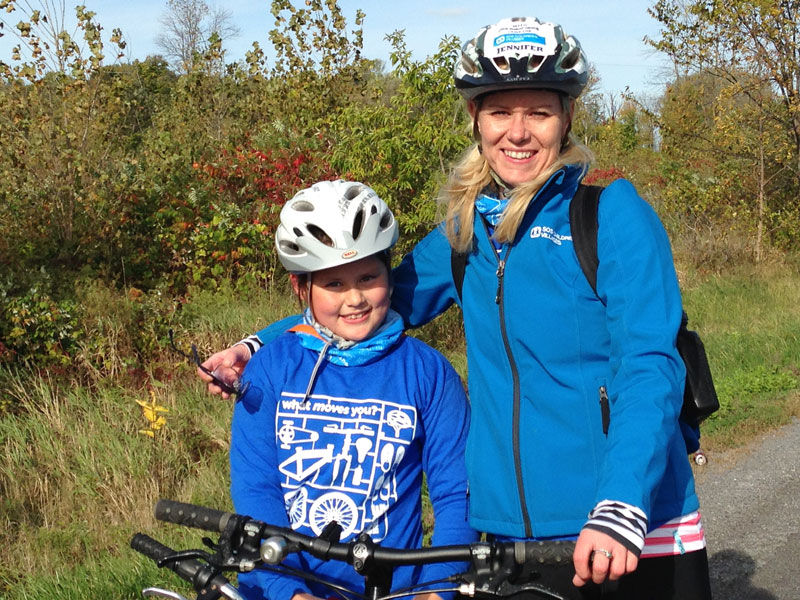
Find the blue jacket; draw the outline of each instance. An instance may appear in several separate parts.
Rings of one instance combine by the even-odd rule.
[[[681,316],[681,299],[667,235],[652,208],[640,198],[629,181],[617,180],[603,191],[599,212],[597,298],[580,269],[570,236],[569,205],[582,176],[579,167],[569,167],[556,173],[532,200],[514,242],[495,252],[482,217],[475,217],[473,252],[468,256],[463,284],[463,311],[467,351],[472,422],[467,447],[467,467],[470,486],[470,523],[477,529],[500,535],[527,538],[578,534],[595,504],[604,499],[622,501],[643,509],[651,527],[699,508],[678,422],[683,393],[684,367],[674,343]],[[393,306],[411,327],[420,326],[459,301],[449,268],[451,249],[440,226],[421,241],[394,272]]]
[[[483,219],[475,217],[475,248],[468,258],[464,278],[462,307],[467,345],[471,423],[467,449],[467,468],[470,487],[470,523],[477,529],[503,536],[525,538],[577,535],[587,519],[588,512],[601,500],[618,500],[638,507],[647,515],[650,528],[699,508],[678,420],[686,371],[674,345],[681,316],[681,300],[668,238],[655,212],[625,179],[616,181],[603,191],[599,208],[597,295],[592,290],[579,265],[572,244],[568,219],[569,205],[582,176],[579,167],[569,167],[556,173],[532,200],[514,243],[503,248],[499,257],[490,241]],[[419,327],[459,301],[450,270],[451,250],[441,226],[424,238],[393,272],[393,305],[410,327]],[[265,329],[257,334],[263,340],[270,332]]]
[[[290,526],[309,535],[317,535],[328,520],[336,518],[343,527],[343,542],[365,530],[383,546],[416,548],[422,545],[421,490],[424,469],[436,520],[433,543],[437,545],[467,543],[478,537],[467,523],[465,452],[469,413],[463,386],[456,372],[439,353],[417,340],[403,336],[382,357],[354,367],[322,361],[307,403],[302,402],[319,353],[303,347],[295,333],[285,333],[261,349],[248,364],[242,379],[251,385],[234,410],[230,458],[233,501],[237,512],[278,525]],[[242,593],[251,599],[289,600],[295,592],[308,592],[324,598],[332,595],[329,589],[287,576],[260,571],[239,576]],[[358,591],[363,590],[363,579],[351,567],[335,561],[323,562],[306,555],[293,555],[284,562]],[[394,573],[393,588],[445,577],[462,570],[463,565],[452,563],[421,568],[401,567]]]

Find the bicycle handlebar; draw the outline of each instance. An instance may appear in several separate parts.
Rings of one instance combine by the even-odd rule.
[[[162,499],[155,506],[155,516],[158,520],[220,534],[213,556],[199,551],[176,553],[139,533],[130,545],[164,565],[164,559],[180,563],[168,565],[182,577],[194,583],[200,573],[227,571],[247,572],[256,568],[283,569],[281,562],[291,553],[302,551],[322,560],[336,560],[350,565],[365,578],[377,568],[387,569],[390,574],[395,567],[450,562],[465,562],[471,565],[470,571],[449,578],[464,595],[507,597],[525,591],[538,593],[539,597],[562,598],[558,594],[536,583],[535,578],[512,583],[520,571],[530,574],[538,564],[562,565],[571,563],[575,541],[497,541],[413,549],[378,547],[366,533],[359,534],[354,540],[343,543],[338,541],[341,530],[335,523],[330,531],[324,531],[317,537],[306,535],[287,527],[274,526],[246,516],[185,503]],[[210,565],[198,563],[197,556],[206,559]]]
[[[270,525],[244,516],[171,500],[160,499],[155,508],[155,517],[159,520],[213,532],[222,533],[230,523],[238,523],[247,536],[263,539],[275,536],[285,538],[288,542],[321,559],[335,559],[347,562],[352,548],[359,542],[340,543],[305,535],[288,528]],[[459,561],[464,562],[474,561],[477,553],[487,552],[489,548],[501,548],[504,554],[510,554],[517,565],[532,562],[543,564],[562,564],[571,560],[575,542],[565,541],[526,541],[518,542],[475,543],[467,545],[430,547],[418,549],[398,549],[375,546],[373,555],[376,562],[397,566]]]

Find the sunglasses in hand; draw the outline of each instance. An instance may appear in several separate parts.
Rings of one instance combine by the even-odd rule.
[[[191,355],[180,350],[175,344],[173,331],[171,328],[168,332],[171,349],[178,354],[197,366],[198,369],[212,378],[214,384],[218,386],[223,392],[233,396],[241,396],[245,394],[249,386],[249,383],[242,387],[238,380],[232,384],[227,383],[218,377],[214,372],[203,366],[201,361],[195,344],[191,343]]]

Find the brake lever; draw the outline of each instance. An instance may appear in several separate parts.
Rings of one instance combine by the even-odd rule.
[[[537,597],[548,598],[555,600],[564,600],[563,596],[549,588],[541,584],[530,582],[523,584],[512,584],[507,581],[503,581],[493,592],[492,596],[509,597],[524,592],[535,592]],[[476,588],[476,598],[481,596],[480,590]]]
[[[512,555],[497,555],[489,544],[475,544],[472,558],[474,570],[462,576],[462,594],[478,598],[507,598],[523,592],[534,592],[538,597],[556,600],[564,600],[563,596],[541,584],[530,581],[538,576],[529,570],[521,570]],[[521,583],[511,583],[512,579]]]
[[[200,559],[213,567],[217,567],[214,562],[214,557],[209,553],[199,550],[189,550],[185,551],[181,551],[171,555],[159,559],[156,563],[159,568],[162,568],[171,564],[191,559]]]

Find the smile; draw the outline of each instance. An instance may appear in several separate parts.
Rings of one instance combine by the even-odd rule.
[[[503,153],[510,158],[515,159],[525,159],[529,158],[533,156],[533,151],[518,151],[504,150]]]
[[[340,317],[346,321],[358,321],[366,317],[369,313],[369,311],[364,311],[362,312],[346,315]]]

